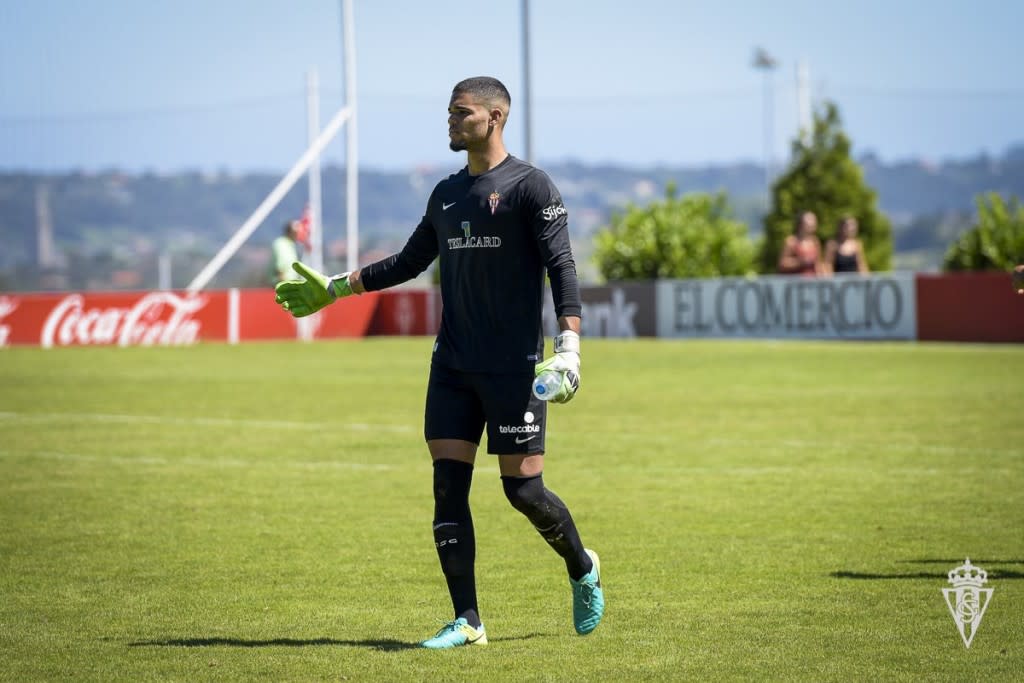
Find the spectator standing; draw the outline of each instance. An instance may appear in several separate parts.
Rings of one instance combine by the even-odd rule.
[[[824,274],[824,267],[821,261],[821,245],[817,233],[817,218],[813,211],[801,211],[796,218],[794,228],[794,233],[786,238],[778,260],[778,273],[784,274],[798,275],[808,277]]]
[[[846,215],[841,219],[838,226],[836,238],[828,241],[825,250],[824,264],[827,274],[842,273],[856,273],[865,274],[869,272],[865,257],[862,243],[858,237],[858,222],[853,216]]]
[[[286,222],[281,233],[271,244],[271,265],[269,277],[272,285],[285,281],[294,279],[298,276],[292,268],[292,264],[300,260],[299,245],[299,234],[300,226],[299,221],[293,220]]]

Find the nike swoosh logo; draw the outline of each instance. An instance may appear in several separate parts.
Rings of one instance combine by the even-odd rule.
[[[535,434],[524,438],[516,436],[515,440],[515,444],[522,444],[536,437],[537,435]]]
[[[454,202],[450,203],[442,203],[442,210],[445,211],[452,206],[458,202]]]

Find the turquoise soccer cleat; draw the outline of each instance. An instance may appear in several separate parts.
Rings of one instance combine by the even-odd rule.
[[[600,578],[600,563],[598,555],[593,550],[585,549],[594,564],[592,570],[578,581],[570,579],[573,595],[573,617],[575,629],[579,635],[586,635],[595,630],[602,618],[604,612],[605,604]]]
[[[420,643],[422,647],[430,649],[446,649],[469,645],[487,645],[487,639],[485,629],[482,624],[478,629],[469,625],[466,619],[461,617],[446,624],[431,638]]]

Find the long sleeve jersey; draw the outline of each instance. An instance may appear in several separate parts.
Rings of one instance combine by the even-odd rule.
[[[500,373],[531,371],[543,353],[542,313],[545,271],[550,281],[557,316],[581,316],[579,286],[568,233],[567,214],[557,188],[543,171],[510,155],[496,167],[478,176],[471,176],[466,168],[438,183],[430,196],[424,216],[400,252],[361,269],[362,283],[369,292],[390,287],[419,275],[439,256],[442,308],[442,318],[433,360],[455,369],[473,372]]]

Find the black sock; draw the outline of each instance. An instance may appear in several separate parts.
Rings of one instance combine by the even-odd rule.
[[[475,553],[475,537],[469,505],[469,495],[473,471],[473,465],[459,461],[447,459],[434,460],[433,490],[435,503],[433,529],[435,545],[451,598],[456,618],[463,617],[473,627],[480,627],[474,571]]]
[[[586,553],[573,520],[565,504],[551,491],[545,488],[541,474],[531,477],[502,477],[503,486],[506,496],[513,506],[527,517],[548,544],[564,559],[569,576],[576,581],[593,569],[593,562]]]

